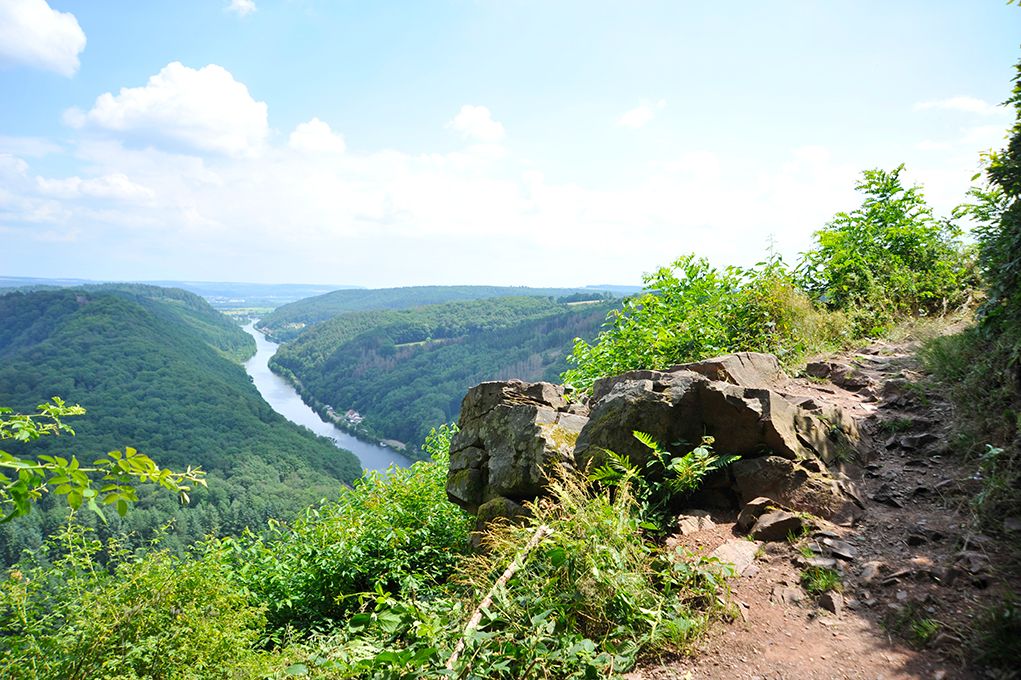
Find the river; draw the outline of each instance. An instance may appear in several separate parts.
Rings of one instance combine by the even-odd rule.
[[[254,329],[254,321],[244,326],[244,330],[255,338],[258,353],[243,365],[264,399],[279,413],[292,422],[305,427],[317,434],[332,439],[338,447],[351,451],[359,458],[364,469],[384,470],[393,464],[403,467],[410,466],[412,460],[390,448],[363,441],[329,423],[323,421],[318,414],[303,402],[290,383],[270,370],[267,364],[279,345],[266,339],[262,333]]]

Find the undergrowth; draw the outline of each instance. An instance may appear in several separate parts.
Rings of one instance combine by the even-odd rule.
[[[629,479],[609,487],[565,470],[550,482],[549,495],[535,502],[524,524],[497,523],[484,537],[485,551],[467,555],[469,519],[443,496],[451,428],[442,428],[427,443],[435,458],[385,476],[369,473],[338,500],[309,512],[290,526],[276,525],[263,535],[207,541],[180,558],[154,545],[130,553],[114,541],[103,544],[74,522],[0,582],[0,661],[7,677],[40,679],[109,677],[358,678],[574,678],[619,677],[644,656],[687,651],[713,620],[727,615],[729,564],[683,553],[665,554],[642,530],[643,503]],[[703,473],[694,470],[684,483],[696,487]],[[500,578],[513,563],[517,572]]]

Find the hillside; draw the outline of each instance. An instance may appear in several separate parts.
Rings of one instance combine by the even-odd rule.
[[[515,378],[530,380],[554,377],[567,367],[563,360],[576,337],[592,338],[615,303],[567,304],[545,297],[508,297],[427,306],[412,310],[385,310],[346,314],[314,326],[278,350],[271,363],[274,370],[299,381],[305,399],[319,407],[332,406],[338,413],[353,409],[366,419],[361,425],[370,435],[413,443],[420,442],[431,426],[456,419],[465,388],[484,380]]]
[[[489,298],[530,296],[553,297],[577,296],[577,299],[596,299],[609,294],[603,290],[483,286],[418,286],[396,288],[339,290],[294,302],[279,307],[260,321],[259,327],[277,342],[284,342],[294,338],[306,327],[343,314],[362,311],[406,309],[428,305],[477,300]]]
[[[92,453],[133,446],[169,468],[199,465],[210,472],[209,491],[196,493],[192,506],[181,512],[171,497],[155,496],[112,527],[147,532],[175,516],[178,522],[177,535],[182,544],[212,530],[231,532],[262,524],[269,517],[287,517],[306,504],[334,494],[341,482],[350,482],[361,473],[355,456],[286,421],[264,402],[236,360],[251,354],[252,339],[195,295],[182,291],[143,286],[106,286],[0,295],[0,403],[26,412],[55,395],[85,407],[88,414],[72,423],[78,436],[32,443],[32,451],[45,453],[72,452],[87,460]],[[0,534],[2,559],[11,559],[18,548],[37,544],[61,517],[58,512],[35,515]]]

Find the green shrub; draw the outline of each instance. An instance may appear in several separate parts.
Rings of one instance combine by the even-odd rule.
[[[1021,605],[1016,592],[997,604],[992,606],[983,612],[976,625],[972,646],[976,661],[983,666],[1004,671],[1003,677],[1009,677],[1017,668],[1017,662],[1021,655]]]
[[[647,463],[645,474],[630,462],[630,458],[605,449],[605,460],[588,474],[589,480],[610,488],[629,484],[636,499],[636,513],[642,528],[657,534],[667,533],[678,504],[700,488],[705,477],[709,474],[739,460],[741,456],[729,454],[717,454],[712,451],[713,437],[703,437],[701,444],[685,454],[679,455],[670,452],[647,433],[634,431],[633,436],[650,449],[651,455]]]
[[[685,555],[667,556],[642,537],[638,514],[639,504],[628,482],[599,491],[583,476],[564,474],[550,484],[550,495],[532,505],[532,516],[524,526],[497,525],[485,537],[486,552],[470,560],[465,570],[468,583],[477,594],[485,593],[512,561],[519,558],[521,549],[540,526],[551,531],[505,587],[498,588],[478,630],[468,637],[465,653],[476,677],[594,677],[626,671],[644,651],[685,649],[723,609],[721,603],[730,569],[717,561]]]
[[[963,302],[974,279],[970,262],[960,243],[960,230],[949,221],[935,218],[919,187],[904,187],[899,176],[905,167],[901,165],[891,171],[876,169],[865,171],[856,189],[865,195],[862,206],[849,213],[838,213],[827,226],[815,234],[816,247],[804,255],[800,268],[801,284],[813,297],[831,308],[848,312],[857,335],[881,334],[897,317],[920,313],[938,313]]]
[[[497,524],[485,536],[485,551],[463,561],[457,579],[463,590],[434,598],[396,597],[380,592],[362,597],[362,609],[327,634],[316,636],[286,651],[315,677],[342,678],[454,677],[473,678],[575,678],[620,677],[644,652],[685,650],[715,617],[725,614],[726,580],[733,570],[719,561],[685,554],[667,555],[643,537],[638,517],[639,504],[628,482],[600,490],[580,475],[564,475],[551,483],[550,496],[533,504],[531,517],[523,525]],[[517,564],[516,572],[500,586],[500,579],[510,564]],[[476,611],[482,612],[478,626],[469,630],[466,624]],[[530,552],[524,549],[534,538],[536,542]]]
[[[72,522],[47,542],[42,552],[11,570],[0,586],[0,658],[5,677],[64,680],[95,678],[192,678],[225,677],[227,668],[231,678],[262,677],[271,670],[272,657],[253,650],[266,622],[262,608],[250,605],[247,593],[233,584],[226,565],[212,554],[204,559],[179,558],[157,548],[135,554],[125,553],[115,541],[104,545],[90,537],[88,530]],[[107,567],[98,561],[102,553],[108,558]]]
[[[636,369],[665,369],[672,365],[737,351],[774,352],[788,364],[806,354],[845,339],[843,317],[815,308],[807,296],[796,288],[792,276],[778,259],[750,269],[731,267],[721,270],[714,268],[703,258],[688,255],[644,278],[645,293],[624,301],[620,309],[612,311],[594,345],[577,338],[568,360],[574,367],[563,374],[562,380],[578,389],[587,390],[597,378]]]
[[[212,544],[230,550],[235,577],[267,606],[270,623],[278,629],[288,626],[323,629],[359,609],[358,595],[379,590],[403,596],[426,592],[446,582],[467,550],[471,518],[447,500],[445,489],[450,439],[457,428],[443,426],[432,433],[423,446],[433,459],[416,463],[409,468],[392,468],[384,474],[367,471],[354,487],[343,491],[339,500],[311,508],[290,526],[274,523],[267,535],[227,539]]]
[[[978,518],[991,531],[998,531],[1003,517],[1018,513],[1021,508],[1021,394],[1011,371],[1006,369],[1009,347],[1015,339],[1003,335],[991,340],[981,327],[972,327],[958,334],[934,338],[924,344],[919,354],[924,365],[942,384],[958,408],[955,426],[960,444],[955,449],[978,467],[976,478],[981,481],[982,489],[972,498],[972,508]]]

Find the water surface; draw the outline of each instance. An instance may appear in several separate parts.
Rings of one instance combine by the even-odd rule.
[[[384,470],[392,464],[405,467],[413,463],[409,458],[390,448],[363,441],[329,423],[323,421],[318,414],[305,404],[290,383],[270,370],[267,364],[279,345],[270,341],[260,332],[254,329],[254,321],[244,326],[244,330],[255,338],[258,353],[243,365],[263,398],[279,413],[292,422],[305,427],[317,434],[332,439],[338,447],[352,451],[360,460],[363,468],[374,470]]]

